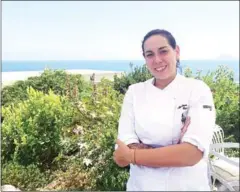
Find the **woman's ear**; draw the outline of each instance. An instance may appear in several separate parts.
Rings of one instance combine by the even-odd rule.
[[[176,53],[176,57],[177,61],[180,60],[180,48],[177,44],[175,51]]]

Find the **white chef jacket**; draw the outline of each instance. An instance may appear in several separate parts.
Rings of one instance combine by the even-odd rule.
[[[131,85],[125,95],[118,127],[118,138],[126,144],[143,142],[145,144],[159,147],[177,144],[179,140],[181,129],[183,125],[181,121],[183,113],[189,108],[188,114],[191,118],[191,122],[181,142],[188,142],[198,147],[204,154],[202,159],[195,166],[177,167],[164,167],[154,168],[146,166],[134,165],[130,164],[130,176],[127,183],[127,191],[190,191],[210,191],[208,176],[208,170],[207,161],[209,148],[215,123],[215,109],[212,94],[209,87],[203,81],[185,77],[181,75],[177,74],[175,78],[167,87],[162,90],[153,85],[153,78],[146,81]]]

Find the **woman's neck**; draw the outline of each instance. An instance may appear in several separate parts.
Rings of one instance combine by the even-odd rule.
[[[170,77],[167,79],[158,79],[154,78],[154,86],[159,87],[157,88],[163,89],[167,87],[175,78],[177,74],[175,74],[175,75]]]

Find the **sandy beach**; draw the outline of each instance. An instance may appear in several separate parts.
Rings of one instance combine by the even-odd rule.
[[[5,85],[10,85],[19,80],[27,80],[27,78],[35,76],[40,76],[43,71],[22,71],[18,72],[2,72],[2,80],[1,78],[2,87],[7,86]],[[92,70],[65,70],[67,73],[72,74],[82,74],[85,80],[90,80],[90,77],[94,72],[95,76],[96,82],[99,82],[103,77],[110,80],[113,80],[114,75],[116,74],[119,76],[124,72],[118,71],[110,71]]]

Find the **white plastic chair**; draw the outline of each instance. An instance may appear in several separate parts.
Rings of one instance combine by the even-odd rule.
[[[214,125],[216,126],[213,128],[213,133],[212,144],[220,143],[224,143],[224,132],[222,128],[218,125]],[[224,147],[220,147],[217,149],[214,150],[219,153],[224,155]]]
[[[228,148],[238,148],[239,150],[239,143],[225,143],[224,140],[224,132],[222,128],[220,126],[216,125],[214,128],[213,138],[212,139],[212,143],[210,146],[210,156],[213,155],[214,157],[209,159],[209,172],[210,180],[212,177],[211,183],[212,191],[216,186],[215,185],[216,181],[220,182],[220,186],[218,186],[218,191],[239,191],[239,158],[228,157],[225,153],[225,149]]]

